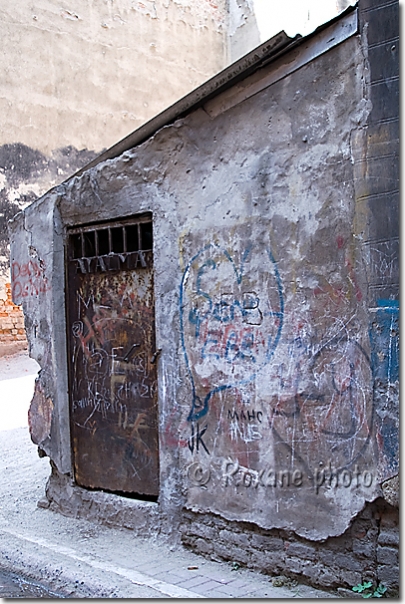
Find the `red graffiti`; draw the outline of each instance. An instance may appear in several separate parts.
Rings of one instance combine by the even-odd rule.
[[[204,359],[208,357],[219,359],[221,358],[229,360],[242,360],[256,362],[256,357],[262,349],[266,348],[266,335],[259,329],[252,326],[247,327],[236,324],[230,324],[213,329],[208,320],[202,326],[199,336],[199,340],[201,347],[201,357]]]
[[[12,263],[12,296],[15,304],[21,304],[22,298],[31,297],[38,297],[39,294],[46,292],[49,288],[47,277],[45,275],[45,263],[41,260],[30,260],[29,262],[20,264],[16,261]]]

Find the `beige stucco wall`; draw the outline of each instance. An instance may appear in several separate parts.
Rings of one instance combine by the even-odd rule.
[[[7,221],[17,212],[86,164],[104,149],[115,143],[225,67],[229,59],[228,40],[228,0],[65,0],[40,0],[36,2],[0,0],[0,23],[2,34],[2,60],[0,66],[0,110],[2,125],[0,132],[0,291],[5,295],[4,283],[9,281]]]
[[[55,0],[40,0],[34,4],[25,0],[17,3],[0,0],[0,20],[4,44],[0,75],[2,86],[0,104],[2,119],[1,144],[19,142],[48,154],[57,148],[69,145],[95,150],[110,146],[221,69],[226,61],[225,27],[226,15],[226,0],[101,0],[71,0],[61,3]]]

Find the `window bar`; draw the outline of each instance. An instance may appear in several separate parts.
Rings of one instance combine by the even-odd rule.
[[[108,231],[109,249],[109,253],[111,253],[113,252],[112,237],[111,229],[112,228],[108,227]]]
[[[138,241],[138,249],[141,250],[143,249],[142,245],[141,230],[141,226],[139,222],[137,223]]]

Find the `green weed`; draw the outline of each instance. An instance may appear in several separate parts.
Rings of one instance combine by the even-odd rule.
[[[374,582],[368,581],[359,584],[353,587],[352,586],[352,591],[357,592],[361,594],[363,598],[379,598],[384,597],[387,590],[387,587],[380,583],[376,588],[373,583]]]

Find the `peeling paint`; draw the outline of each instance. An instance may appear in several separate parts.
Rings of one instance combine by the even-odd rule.
[[[54,406],[51,398],[46,396],[45,392],[41,383],[40,378],[37,378],[35,385],[35,389],[28,413],[28,422],[32,441],[37,445],[41,445],[50,436],[52,419]]]

